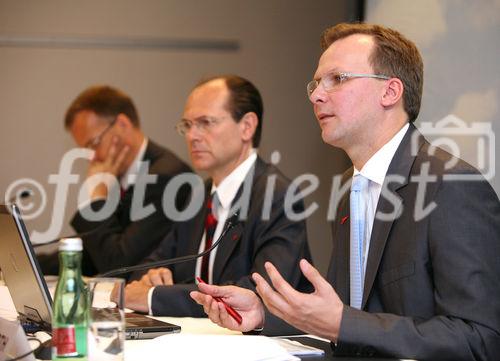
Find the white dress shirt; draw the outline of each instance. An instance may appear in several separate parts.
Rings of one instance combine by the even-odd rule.
[[[366,202],[366,224],[363,247],[363,284],[364,282],[364,274],[366,270],[367,260],[369,250],[371,234],[377,206],[381,192],[383,183],[387,173],[388,168],[401,142],[409,127],[407,122],[396,134],[367,161],[361,170],[358,170],[354,167],[353,177],[360,174],[369,180],[369,186],[362,195]]]

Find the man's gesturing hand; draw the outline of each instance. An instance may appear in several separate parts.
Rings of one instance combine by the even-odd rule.
[[[310,281],[314,288],[314,292],[310,294],[302,293],[297,291],[287,282],[283,278],[278,271],[270,262],[266,262],[265,267],[268,274],[272,282],[274,289],[269,285],[263,277],[255,272],[252,276],[257,285],[257,290],[268,310],[275,315],[281,318],[290,324],[303,331],[323,337],[333,341],[337,340],[341,323],[343,304],[337,294],[332,287],[309,262],[304,259],[300,261],[300,267],[306,278]]]

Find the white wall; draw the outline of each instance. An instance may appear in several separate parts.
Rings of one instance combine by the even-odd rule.
[[[12,182],[25,177],[33,178],[43,185],[48,195],[48,206],[40,217],[28,222],[29,229],[41,232],[47,230],[52,216],[52,204],[55,187],[48,183],[48,175],[57,172],[62,157],[74,144],[63,128],[63,115],[68,105],[80,91],[92,84],[106,83],[119,87],[132,96],[140,112],[144,131],[155,140],[167,146],[187,160],[187,154],[183,140],[174,132],[174,125],[181,115],[185,97],[200,77],[218,73],[236,73],[252,80],[262,92],[265,104],[264,135],[260,154],[268,161],[272,151],[279,150],[282,156],[279,166],[290,178],[308,172],[320,177],[320,188],[307,201],[318,201],[321,207],[309,221],[309,236],[315,260],[324,273],[330,256],[330,229],[325,220],[332,176],[346,169],[349,165],[343,154],[322,143],[319,130],[306,96],[305,85],[312,75],[320,52],[319,37],[322,30],[337,22],[347,20],[354,6],[352,1],[317,0],[313,1],[241,1],[227,0],[205,1],[186,0],[182,1],[146,0],[70,1],[62,0],[32,1],[0,0],[0,56],[0,149],[2,168],[0,176],[0,192],[4,192]],[[28,46],[18,43],[28,38],[40,41],[51,37],[59,41],[68,37],[98,40],[116,38],[128,41],[135,39],[200,39],[233,40],[239,44],[238,51],[183,50],[175,49],[89,48]],[[64,234],[72,233],[67,223],[75,208],[77,186],[72,185],[64,211]],[[80,162],[73,168],[81,173],[84,163]],[[10,40],[17,41],[17,46],[5,44]],[[33,198],[39,203],[39,196]]]

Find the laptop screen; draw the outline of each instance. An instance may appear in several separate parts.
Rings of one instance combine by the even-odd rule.
[[[43,330],[51,331],[52,300],[47,285],[42,275],[36,256],[29,239],[29,235],[16,205],[0,205],[0,266],[17,311],[21,316],[22,321],[32,322]],[[142,315],[126,313],[126,339],[144,339],[153,338],[167,333],[180,332],[179,326],[147,317]]]
[[[16,309],[24,322],[32,322],[45,330],[51,330],[52,301],[45,282],[33,249],[29,240],[29,235],[20,215],[18,207],[14,204],[8,205],[0,205],[0,268],[2,271]]]

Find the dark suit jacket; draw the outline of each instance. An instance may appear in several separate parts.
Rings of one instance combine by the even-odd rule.
[[[486,180],[465,181],[446,179],[451,175],[478,175],[474,168],[441,150],[433,150],[411,124],[391,163],[387,173],[401,177],[399,181],[384,184],[395,198],[391,201],[381,193],[376,212],[390,213],[396,209],[402,213],[396,220],[383,221],[375,219],[372,232],[365,280],[362,311],[345,305],[336,354],[384,355],[422,360],[499,360],[500,354],[500,203],[496,194]],[[349,193],[339,203],[338,216],[333,225],[333,249],[328,278],[345,304],[349,305],[349,222],[341,223],[342,216],[349,215]],[[425,217],[415,220],[415,209],[429,206],[434,201],[436,207]],[[435,178],[423,190],[416,177],[421,174],[421,169]],[[412,134],[417,145],[412,155]],[[352,176],[352,168],[346,175],[347,180]],[[419,199],[420,192],[426,195]]]
[[[129,187],[123,196],[116,210],[109,218],[95,222],[86,220],[82,215],[82,210],[77,211],[71,223],[76,232],[81,233],[95,230],[95,232],[83,237],[84,252],[82,266],[85,274],[90,275],[103,272],[120,267],[137,264],[155,249],[170,229],[173,222],[165,216],[162,205],[162,197],[166,186],[170,179],[179,174],[192,171],[189,167],[170,151],[149,140],[145,153],[143,161],[149,161],[149,174],[158,176],[157,182],[146,185],[143,205],[152,204],[155,208],[155,212],[144,218],[135,221],[131,220],[131,212],[134,187]],[[187,188],[181,188],[176,198],[178,210],[182,208],[189,194]],[[96,210],[104,206],[105,200],[98,200],[93,202],[89,206]]]
[[[294,287],[303,288],[308,284],[302,276],[297,264],[301,258],[311,259],[307,238],[305,221],[294,222],[288,219],[284,211],[284,201],[285,193],[290,183],[275,166],[264,163],[259,157],[250,173],[253,177],[249,197],[248,215],[229,231],[218,246],[213,268],[213,284],[233,284],[254,290],[254,284],[250,277],[252,272],[258,272],[262,275],[266,274],[264,267],[265,261],[271,261]],[[190,298],[189,291],[197,289],[194,280],[196,261],[169,266],[173,273],[175,285],[155,287],[152,299],[152,312],[156,315],[205,317],[203,309]],[[175,225],[173,229],[163,241],[162,246],[147,261],[164,259],[198,253],[199,247],[204,230],[204,220],[207,212],[204,207],[193,219]],[[263,209],[267,179],[275,175],[276,180],[269,220],[262,220]],[[241,186],[235,199],[245,200],[244,185]],[[301,200],[293,207],[297,213],[303,210],[303,204]],[[209,183],[208,190],[212,189]]]

